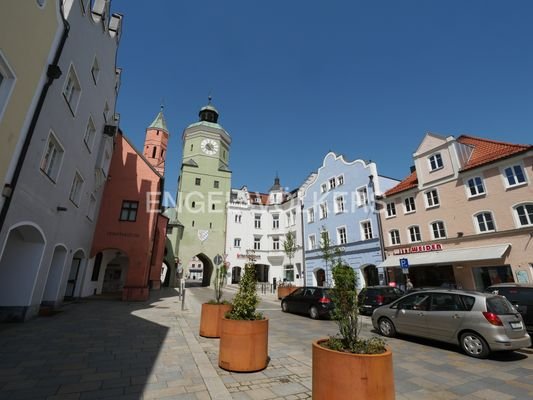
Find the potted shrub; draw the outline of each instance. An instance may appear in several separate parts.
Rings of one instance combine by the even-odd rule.
[[[222,291],[224,284],[225,286],[227,268],[225,264],[221,264],[215,268],[214,279],[213,285],[215,298],[207,303],[202,304],[199,334],[204,337],[213,338],[220,338],[221,322],[222,318],[226,313],[232,309],[232,304],[222,299],[223,291]]]
[[[279,300],[280,300],[289,295],[298,288],[298,287],[293,284],[290,282],[282,282],[278,285],[277,290],[277,296]]]
[[[334,285],[331,296],[335,306],[331,316],[337,323],[340,332],[335,336],[314,341],[312,345],[312,391],[314,400],[328,399],[393,400],[395,396],[392,354],[390,349],[381,338],[376,337],[365,339],[359,336],[361,326],[358,319],[357,288],[357,276],[355,271],[338,257],[332,269]]]
[[[222,319],[219,353],[219,366],[226,370],[237,372],[251,372],[265,369],[268,363],[268,319],[255,310],[260,301],[256,291],[256,284],[255,257],[253,252],[249,252],[243,275],[239,283],[239,289],[233,300],[233,309],[225,315]]]

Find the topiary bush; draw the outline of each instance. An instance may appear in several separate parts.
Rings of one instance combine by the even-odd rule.
[[[256,290],[256,277],[255,264],[248,262],[245,266],[243,275],[239,283],[239,289],[233,300],[233,309],[226,314],[226,318],[234,320],[257,320],[264,319],[263,314],[256,311],[256,308],[260,300]]]

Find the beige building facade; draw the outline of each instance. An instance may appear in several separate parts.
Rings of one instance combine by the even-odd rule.
[[[436,286],[454,287],[473,290],[482,290],[492,284],[503,282],[533,282],[533,145],[519,145],[463,135],[457,138],[428,133],[413,156],[414,164],[411,175],[395,187],[386,192],[381,205],[380,214],[386,260],[380,265],[385,269],[388,282],[403,287],[408,276],[415,287]]]

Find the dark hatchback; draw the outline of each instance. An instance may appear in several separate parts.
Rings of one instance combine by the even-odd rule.
[[[331,297],[330,289],[319,287],[308,287],[310,286],[298,288],[298,289],[282,299],[281,306],[283,312],[288,312],[301,314],[305,314],[314,319],[318,319],[322,317],[329,317],[334,307]]]
[[[395,287],[386,286],[370,286],[365,288],[359,293],[358,298],[359,312],[364,315],[371,315],[375,309],[383,305],[388,304],[401,297],[404,295],[403,291]]]
[[[509,283],[494,284],[486,289],[485,292],[498,294],[506,297],[508,301],[512,304],[521,315],[522,317],[528,333],[533,334],[533,285],[529,284]]]

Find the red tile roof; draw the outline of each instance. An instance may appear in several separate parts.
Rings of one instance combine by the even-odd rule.
[[[525,145],[502,142],[481,138],[466,135],[462,135],[457,138],[457,142],[474,147],[472,153],[469,159],[460,171],[461,172],[468,170],[515,155],[522,152],[533,150],[533,145]],[[385,192],[385,196],[389,196],[417,187],[418,183],[417,175],[415,171],[397,185]]]

